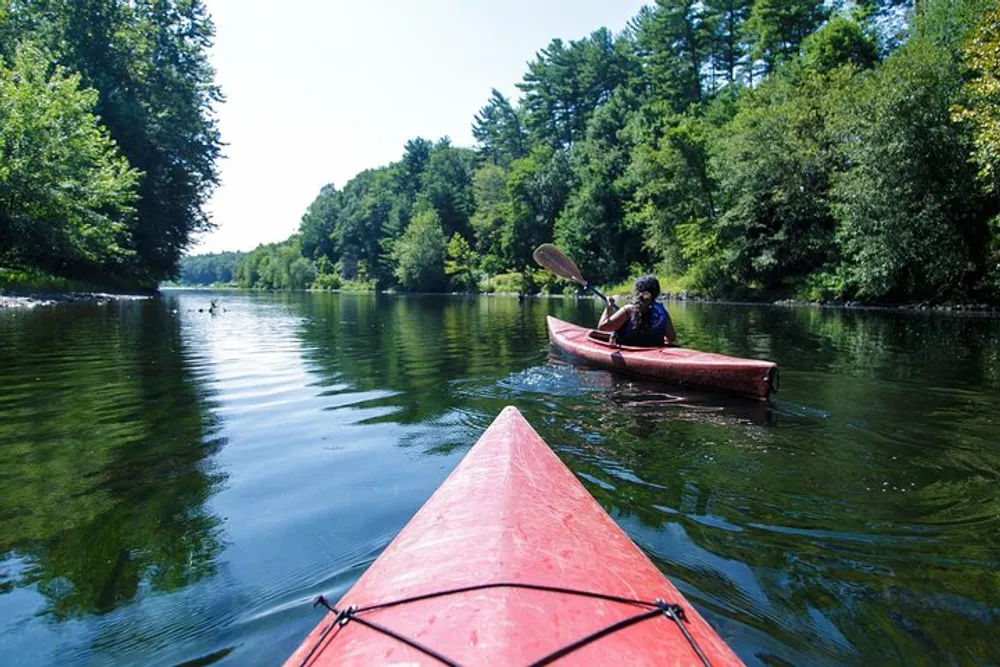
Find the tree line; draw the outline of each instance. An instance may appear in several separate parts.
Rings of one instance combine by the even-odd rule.
[[[233,276],[243,286],[278,288],[360,286],[408,290],[555,289],[550,277],[534,268],[530,253],[539,243],[553,241],[575,259],[590,280],[610,285],[642,270],[656,270],[670,288],[715,296],[784,295],[816,300],[847,299],[873,302],[996,300],[1000,294],[1000,14],[996,0],[923,0],[912,7],[899,0],[865,0],[847,5],[807,0],[660,0],[640,11],[619,35],[602,28],[576,41],[552,40],[527,66],[516,105],[495,89],[472,122],[475,150],[419,138],[407,142],[400,161],[360,173],[341,188],[325,186],[303,216],[298,232],[285,242],[259,247],[238,263]]]
[[[178,261],[195,233],[212,227],[203,207],[218,180],[216,164],[221,144],[212,105],[222,99],[206,54],[213,38],[214,26],[201,0],[0,0],[0,267],[38,270],[57,276],[132,287],[151,287],[176,273]]]
[[[234,273],[235,267],[245,258],[246,253],[226,251],[218,253],[211,253],[181,257],[179,273],[176,282],[181,285],[191,286],[202,285],[210,285],[229,286],[235,284]]]

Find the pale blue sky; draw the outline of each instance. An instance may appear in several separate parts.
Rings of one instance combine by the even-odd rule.
[[[324,184],[332,182],[339,187],[361,170],[399,160],[406,140],[420,135],[433,140],[448,135],[456,145],[473,145],[470,128],[473,117],[495,87],[513,98],[528,61],[553,38],[578,39],[604,25],[618,33],[646,2],[642,0],[283,0],[204,0],[216,23],[217,36],[212,59],[227,100],[218,113],[227,158],[220,163],[222,182],[208,208],[219,228],[201,238],[193,253],[251,249],[260,243],[283,240],[296,230],[302,214]]]

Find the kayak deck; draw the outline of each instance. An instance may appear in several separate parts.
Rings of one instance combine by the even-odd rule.
[[[548,315],[547,325],[551,341],[559,348],[580,359],[611,370],[670,383],[727,392],[767,401],[777,383],[777,365],[772,362],[747,359],[671,346],[650,348],[619,346],[610,343],[608,334],[582,327]]]
[[[634,543],[624,534],[514,407],[504,409],[460,464],[346,595],[333,607],[340,612],[354,604],[361,609],[341,626],[331,610],[285,665],[450,664],[515,665],[544,664],[564,658],[567,664],[690,665],[713,665],[740,665],[741,661]],[[364,607],[413,598],[419,599],[365,611]],[[362,623],[358,619],[392,630],[398,639]],[[660,609],[635,602],[664,601]],[[414,645],[430,649],[438,659]]]

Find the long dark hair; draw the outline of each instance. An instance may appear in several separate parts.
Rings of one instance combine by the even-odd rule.
[[[647,330],[650,326],[652,307],[660,293],[660,286],[656,276],[649,274],[638,278],[635,282],[632,297],[632,305],[631,318],[633,329],[637,331]]]

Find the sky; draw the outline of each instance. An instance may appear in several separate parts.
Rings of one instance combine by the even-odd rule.
[[[401,158],[405,141],[418,136],[433,140],[448,136],[455,145],[472,146],[471,125],[475,114],[486,102],[493,87],[515,100],[528,62],[554,38],[579,39],[603,25],[618,33],[647,1],[641,0],[310,0],[204,0],[217,29],[211,58],[226,100],[216,111],[227,156],[219,163],[221,182],[207,208],[218,228],[199,237],[191,253],[249,250],[261,243],[281,241],[297,230],[301,216],[325,183],[341,187],[361,170],[385,165]]]

